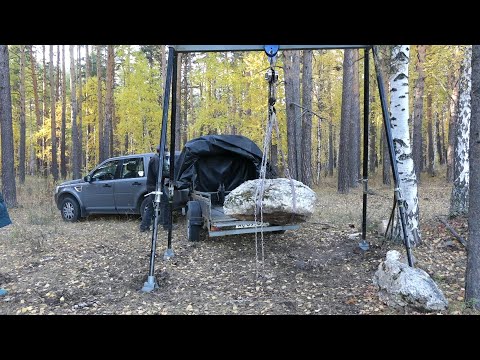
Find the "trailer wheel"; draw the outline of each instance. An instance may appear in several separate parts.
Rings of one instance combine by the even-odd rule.
[[[187,241],[200,241],[200,232],[203,224],[203,220],[202,215],[200,203],[197,201],[189,201],[187,204]]]

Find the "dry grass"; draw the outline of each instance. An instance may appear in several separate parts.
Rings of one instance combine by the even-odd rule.
[[[337,195],[335,179],[322,178],[322,185],[316,189],[319,196],[318,210],[309,223],[303,224],[299,231],[265,237],[265,278],[263,282],[255,281],[255,245],[253,236],[241,236],[207,239],[199,243],[188,243],[185,238],[185,222],[182,216],[174,226],[173,245],[176,257],[169,261],[156,260],[156,275],[161,288],[150,294],[139,292],[147,274],[151,234],[138,232],[139,221],[137,217],[117,216],[94,216],[73,224],[64,222],[53,200],[54,184],[28,176],[26,184],[18,188],[19,207],[9,210],[13,225],[0,229],[0,285],[9,291],[9,295],[0,300],[0,314],[290,314],[383,314],[416,313],[409,310],[402,312],[388,308],[379,301],[371,281],[373,274],[387,251],[393,248],[403,251],[401,246],[387,242],[382,245],[382,238],[377,235],[377,224],[389,216],[393,200],[393,189],[384,186],[375,178],[369,182],[374,194],[368,197],[368,239],[372,245],[371,250],[365,254],[358,252],[358,240],[350,240],[347,235],[361,231],[362,189],[358,187],[346,195]],[[419,265],[434,278],[450,302],[449,314],[470,314],[463,301],[466,256],[463,247],[457,243],[446,245],[451,236],[434,218],[448,212],[450,187],[441,177],[425,180],[419,190],[423,245],[413,251]],[[159,235],[158,254],[164,255],[166,234],[162,231]],[[463,236],[466,232],[464,221],[453,224]]]

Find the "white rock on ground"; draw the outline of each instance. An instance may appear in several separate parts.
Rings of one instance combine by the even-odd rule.
[[[442,292],[426,272],[418,268],[411,268],[404,262],[400,261],[401,254],[395,250],[387,252],[386,260],[381,262],[374,276],[373,282],[379,289],[379,299],[389,306],[396,307],[410,306],[416,308],[432,311],[445,310],[448,306],[448,302]]]
[[[292,187],[289,179],[283,178],[266,179],[264,185],[263,208],[263,216],[264,222],[269,222],[270,224],[281,225],[306,221],[313,213],[317,197],[314,191],[299,181],[293,180],[295,190],[296,206],[294,212],[293,205]],[[255,195],[260,179],[256,179],[247,181],[233,190],[226,196],[224,204],[224,213],[235,218],[245,220],[254,220],[255,210]]]

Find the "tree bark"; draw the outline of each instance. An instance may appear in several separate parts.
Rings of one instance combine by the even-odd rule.
[[[455,177],[451,195],[450,214],[452,216],[467,214],[469,203],[468,191],[469,189],[469,144],[470,128],[471,106],[471,77],[472,71],[471,67],[472,55],[472,47],[467,45],[463,64],[459,87],[459,101],[457,118],[456,133],[455,162]]]
[[[415,83],[414,113],[413,136],[413,145],[412,152],[415,172],[419,184],[421,180],[421,166],[423,158],[423,135],[422,131],[423,113],[424,91],[425,78],[424,65],[426,54],[426,45],[417,45],[417,57],[418,59],[416,69],[418,73],[418,77]]]
[[[427,126],[428,144],[428,173],[431,177],[435,176],[435,141],[433,125],[434,120],[432,110],[432,95],[430,92],[427,97],[427,118],[428,122]]]
[[[91,64],[89,52],[89,45],[85,45],[86,53],[86,60],[85,58],[86,66],[86,73],[85,77],[87,81],[90,76],[91,76]]]
[[[85,150],[84,152],[83,137],[83,116],[82,105],[83,101],[82,86],[83,88],[81,65],[81,45],[77,45],[77,63],[78,75],[77,79],[78,93],[77,103],[78,123],[78,131],[80,151],[79,156],[80,168],[81,173],[85,165],[84,157]]]
[[[338,193],[348,193],[351,182],[350,161],[355,154],[351,146],[351,139],[350,135],[352,123],[352,92],[354,80],[353,66],[354,56],[354,50],[350,49],[344,50],[343,75],[342,104],[341,111],[341,122],[339,148],[338,179]]]
[[[442,142],[442,138],[440,126],[440,118],[437,112],[435,114],[435,125],[436,141],[436,145],[438,157],[440,165],[442,165],[444,161],[443,162]]]
[[[302,150],[301,151],[302,177],[302,182],[306,185],[310,187],[312,183],[312,119],[312,60],[313,54],[312,50],[303,50],[303,64],[302,87],[302,104],[305,114],[303,119],[301,141]],[[320,119],[318,124],[318,132],[320,132]],[[321,139],[319,135],[317,139]],[[318,156],[321,154],[318,151]]]
[[[471,62],[472,73],[471,116],[469,143],[470,159],[471,167],[470,174],[469,195],[470,201],[468,215],[468,242],[467,261],[465,281],[465,301],[467,305],[480,311],[480,91],[480,45],[473,45],[472,64]]]
[[[76,87],[76,77],[75,64],[74,49],[74,45],[70,45],[69,49],[70,51],[70,77],[71,99],[71,113],[72,123],[71,127],[72,131],[72,149],[71,153],[72,163],[72,173],[73,179],[77,179],[81,177],[80,170],[80,160],[79,156],[80,152],[80,147],[78,133],[77,120]]]
[[[51,114],[51,154],[52,158],[51,165],[51,172],[54,181],[58,181],[58,171],[57,156],[56,121],[56,111],[55,107],[56,103],[55,92],[54,71],[53,56],[53,45],[50,45],[50,53],[49,74],[50,78]]]
[[[42,125],[42,118],[41,111],[39,103],[38,88],[36,71],[36,67],[35,58],[33,52],[33,47],[34,46],[30,45],[30,63],[31,67],[33,88],[36,120],[36,130],[37,132],[41,129]],[[38,151],[42,148],[42,139],[38,138],[37,142],[38,150],[36,151],[37,165],[37,171],[40,173],[43,165],[42,157],[38,155]]]
[[[328,149],[328,172],[329,176],[333,176],[334,162],[334,155],[333,136],[333,124],[331,120],[329,123],[329,128]]]
[[[181,150],[188,140],[188,103],[189,105],[188,97],[189,93],[188,78],[188,74],[190,70],[191,62],[191,54],[185,52],[184,57],[184,64],[183,83],[184,95],[183,104],[184,106],[183,113],[182,136],[182,143],[180,148]]]
[[[455,160],[455,146],[457,117],[458,107],[459,85],[459,81],[456,81],[455,73],[452,72],[449,77],[449,83],[451,84],[452,92],[452,97],[449,103],[449,119],[448,138],[447,161],[447,174],[446,178],[447,182],[453,182],[454,178],[455,166],[454,162]]]
[[[395,73],[390,77],[390,90],[391,94],[390,103],[390,112],[393,141],[399,176],[399,185],[403,199],[405,200],[405,212],[408,237],[412,246],[420,245],[418,193],[417,187],[417,183],[411,151],[410,138],[408,124],[409,112],[408,85],[409,45],[401,45],[395,47],[392,52],[392,59],[397,66]]]
[[[25,46],[20,44],[20,82],[19,86],[20,94],[20,132],[19,155],[19,180],[22,185],[25,182],[26,154],[26,128],[25,99]]]
[[[377,131],[375,107],[375,102],[374,89],[370,89],[370,140],[369,145],[370,145],[369,168],[369,173],[374,174],[376,170],[376,165],[378,161],[377,158]]]
[[[48,117],[47,94],[47,74],[46,70],[45,51],[45,45],[42,45],[43,61],[43,121],[42,126],[45,127],[46,118]],[[43,176],[47,177],[49,164],[46,153],[46,138],[42,136],[42,148],[43,170]]]
[[[349,131],[350,144],[349,169],[350,187],[354,188],[358,186],[361,175],[360,170],[360,120],[361,122],[360,112],[359,77],[359,49],[353,49],[352,69],[353,77],[353,81],[351,94],[352,98],[351,103],[351,125]]]
[[[181,134],[182,130],[181,128],[182,120],[181,122],[182,117],[181,110],[181,101],[182,85],[181,87],[182,79],[182,55],[183,54],[179,53],[177,59],[177,70],[178,74],[177,79],[177,88],[176,111],[176,117],[175,122],[176,120],[175,133],[175,150],[181,150]]]
[[[98,133],[99,157],[99,161],[102,161],[106,159],[104,152],[104,130],[103,117],[102,94],[102,88],[101,55],[102,57],[101,50],[101,45],[96,45],[96,59],[97,81],[97,103],[98,107],[97,111],[98,121]]]
[[[62,45],[62,103],[61,126],[61,132],[60,155],[60,172],[62,179],[67,179],[66,152],[66,80],[65,57],[65,45]]]
[[[299,108],[292,103],[298,104],[300,100],[300,90],[299,75],[300,69],[298,55],[298,51],[284,51],[284,60],[285,94],[287,125],[287,132],[290,136],[287,136],[288,158],[288,166],[290,174],[293,179],[299,180],[301,175],[298,171],[298,166],[301,159],[298,159],[302,155],[298,152],[297,145],[297,124],[301,119],[299,120],[301,112]]]
[[[2,192],[6,205],[12,207],[17,205],[16,188],[14,165],[14,145],[13,136],[12,113],[10,79],[9,58],[8,45],[0,45],[0,129],[2,172],[1,170]]]
[[[104,154],[105,158],[109,158],[113,155],[112,142],[112,135],[113,113],[114,100],[113,97],[114,66],[114,45],[107,45],[107,67],[106,90],[106,107],[104,127],[104,141],[105,149]]]

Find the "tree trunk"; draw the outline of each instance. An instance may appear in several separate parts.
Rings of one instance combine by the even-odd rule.
[[[378,161],[377,158],[377,149],[376,145],[377,141],[377,131],[375,107],[375,98],[373,88],[370,91],[370,141],[369,145],[370,145],[369,168],[369,173],[374,174],[376,170],[376,165]]]
[[[333,136],[333,124],[332,122],[333,118],[329,123],[329,128],[328,149],[328,172],[329,176],[333,176],[334,162],[334,155]]]
[[[62,179],[66,179],[67,175],[66,158],[66,80],[65,57],[65,45],[62,45],[62,104],[61,127],[61,133],[60,156],[60,171]]]
[[[303,64],[302,87],[302,102],[303,110],[305,110],[305,114],[303,119],[301,141],[301,145],[302,147],[301,152],[302,176],[301,181],[306,185],[310,187],[312,183],[312,111],[312,60],[313,54],[312,50],[303,50]],[[320,124],[318,128],[320,129]]]
[[[176,120],[175,133],[175,150],[181,150],[181,126],[182,120],[181,122],[182,117],[181,110],[181,93],[182,88],[181,84],[182,74],[182,55],[183,54],[179,53],[177,59],[177,74],[178,72],[177,81],[177,88],[176,111],[176,117],[175,122]]]
[[[80,170],[80,160],[79,156],[80,152],[80,147],[78,133],[77,120],[76,87],[76,77],[75,64],[74,49],[74,45],[70,45],[69,49],[70,51],[70,76],[71,98],[71,111],[72,123],[71,127],[72,131],[72,149],[71,153],[72,163],[72,173],[73,179],[77,179],[81,177]]]
[[[427,153],[428,157],[428,173],[431,177],[435,176],[435,140],[433,128],[433,123],[434,121],[432,111],[432,95],[430,92],[427,96],[427,118],[428,122],[427,127],[428,145],[428,149]]]
[[[56,79],[55,92],[55,98],[57,102],[59,98],[60,78],[60,47],[61,46],[57,45],[57,63],[56,76],[55,81]]]
[[[14,165],[14,145],[13,136],[12,111],[9,60],[8,45],[0,45],[0,117],[1,161],[2,165],[1,170],[2,189],[1,190],[6,204],[10,207],[16,206],[17,204]]]
[[[455,177],[451,195],[450,214],[452,216],[467,214],[469,203],[468,191],[469,189],[469,144],[470,128],[471,106],[471,71],[472,47],[467,45],[463,64],[459,87],[459,101],[457,118],[456,133],[455,162]]]
[[[114,68],[114,45],[107,45],[107,67],[106,90],[106,107],[104,127],[104,141],[105,149],[104,154],[105,158],[110,158],[113,154],[113,150],[111,145],[112,141],[113,110],[114,103],[113,94]]]
[[[160,102],[163,107],[163,96],[165,88],[166,80],[166,74],[167,70],[166,59],[167,55],[166,52],[165,45],[159,45],[161,70],[161,78],[162,80],[161,87]]]
[[[317,186],[320,182],[321,174],[321,119],[318,119],[317,126],[317,139],[316,160],[316,180],[315,182]]]
[[[30,45],[30,61],[32,77],[33,88],[36,120],[36,130],[37,132],[41,129],[42,125],[42,120],[41,111],[39,103],[38,88],[36,72],[36,67],[35,58],[33,52],[33,47],[34,46]],[[36,150],[37,166],[37,172],[41,172],[43,165],[42,157],[38,155]],[[42,140],[40,137],[37,141],[38,151],[42,148]]]
[[[350,160],[355,155],[351,145],[351,139],[350,135],[352,123],[352,92],[354,80],[353,66],[354,56],[354,50],[350,49],[344,50],[343,75],[342,104],[341,111],[341,122],[339,148],[338,184],[338,193],[348,193],[351,183]]]
[[[188,140],[187,132],[188,130],[188,97],[189,93],[188,80],[188,74],[190,69],[191,63],[191,55],[188,53],[184,53],[184,64],[183,83],[184,95],[183,104],[184,106],[183,113],[182,136],[182,143],[180,148],[181,150]]]
[[[46,71],[45,50],[45,45],[42,45],[43,61],[43,121],[42,126],[45,127],[46,118],[48,117],[47,94],[47,75]],[[47,158],[46,149],[46,138],[42,136],[42,148],[43,170],[43,176],[47,178],[49,163]]]
[[[360,168],[360,120],[361,122],[360,112],[359,77],[359,53],[358,49],[353,49],[352,69],[353,77],[353,81],[351,94],[352,98],[351,103],[351,125],[349,131],[350,145],[349,152],[350,150],[349,161],[349,169],[350,187],[354,188],[358,186],[358,181],[361,177]]]
[[[399,176],[399,185],[403,199],[405,200],[405,209],[407,232],[411,245],[414,246],[420,244],[418,195],[417,184],[411,150],[408,122],[409,113],[408,90],[408,81],[409,45],[401,45],[394,48],[392,52],[392,59],[398,67],[390,79],[391,87],[390,112],[391,120],[392,134]]]
[[[469,195],[470,201],[468,215],[468,242],[467,261],[465,281],[465,301],[467,305],[480,311],[480,93],[478,89],[480,89],[480,45],[473,45],[472,64],[472,82],[471,105],[470,139],[469,140],[471,170],[470,174]]]
[[[442,115],[440,123],[441,129],[440,128],[441,136],[441,144],[442,154],[441,161],[441,165],[445,165],[446,163],[447,155],[447,151],[445,139],[446,138],[445,133],[445,115],[447,112],[446,108],[447,106],[445,103],[444,106],[442,110]]]
[[[454,162],[456,157],[454,155],[455,149],[456,129],[458,108],[459,82],[456,77],[454,72],[452,72],[449,77],[449,83],[452,90],[452,95],[449,104],[449,119],[448,138],[447,161],[447,174],[446,178],[447,182],[453,182],[454,178],[455,166]]]
[[[54,75],[53,52],[53,45],[50,45],[50,53],[49,74],[50,78],[51,114],[51,154],[52,158],[51,165],[51,172],[54,181],[58,181],[58,175],[57,152],[56,129],[56,111],[55,104],[56,106],[55,89]]]
[[[96,45],[96,54],[97,82],[97,102],[98,108],[97,112],[98,118],[98,134],[99,156],[99,161],[102,161],[106,159],[104,152],[104,130],[103,117],[102,94],[102,83],[101,60],[101,45]]]
[[[86,73],[85,77],[87,81],[90,76],[91,76],[91,64],[89,52],[89,45],[85,45],[86,51],[86,57],[85,62],[86,60]]]
[[[435,114],[435,124],[436,140],[436,144],[438,157],[440,165],[444,164],[443,163],[442,140],[441,142],[442,136],[440,126],[440,118],[437,112]]]
[[[19,178],[21,185],[25,182],[26,148],[26,133],[25,94],[25,46],[20,44],[20,82],[19,86],[20,94],[20,133],[19,156]]]
[[[421,167],[423,156],[423,137],[422,129],[423,115],[424,89],[425,79],[424,64],[426,56],[426,45],[417,45],[417,56],[418,60],[416,68],[418,73],[418,77],[415,83],[414,113],[413,138],[413,145],[412,152],[415,171],[418,183],[421,181]]]
[[[77,103],[78,127],[78,131],[80,151],[79,156],[80,167],[81,173],[83,173],[84,163],[84,157],[83,134],[83,120],[82,101],[83,103],[82,84],[81,57],[81,45],[77,45],[77,68],[78,72],[77,79],[78,92]]]
[[[290,136],[287,136],[288,158],[288,166],[290,174],[293,179],[299,180],[301,175],[297,167],[301,159],[298,159],[301,155],[297,148],[297,123],[301,121],[300,116],[301,112],[299,108],[292,103],[298,104],[300,101],[300,90],[299,75],[300,69],[298,55],[298,51],[284,51],[284,60],[285,92],[287,127],[287,132]]]

